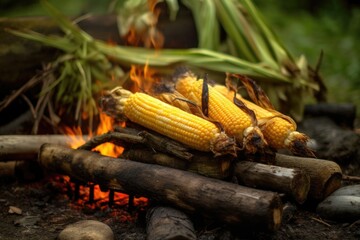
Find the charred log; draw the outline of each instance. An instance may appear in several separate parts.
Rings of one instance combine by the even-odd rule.
[[[239,184],[247,186],[266,190],[270,190],[286,194],[294,199],[298,203],[304,203],[307,198],[308,193],[310,188],[310,177],[303,170],[296,168],[288,168],[271,165],[267,165],[259,163],[244,161],[240,161],[242,162],[237,163],[235,169],[235,176],[237,177]]]
[[[195,230],[193,224],[187,215],[181,211],[170,207],[157,206],[147,211],[147,225],[146,229],[147,235],[147,240],[174,240],[178,239],[187,240],[193,240],[197,239],[196,237]]]
[[[308,194],[308,198],[317,201],[321,201],[329,195],[336,190],[341,187],[342,179],[342,173],[341,169],[338,164],[334,162],[326,160],[309,158],[298,157],[285,155],[281,154],[276,154],[276,165],[281,167],[296,168],[302,169],[305,173],[309,175],[310,179],[310,189]]]
[[[210,154],[195,154],[191,161],[184,161],[184,160],[164,153],[158,152],[154,152],[153,150],[141,148],[132,148],[125,151],[120,157],[134,161],[151,164],[155,164],[159,165],[192,172],[203,175],[209,177],[220,179],[224,179],[229,177],[231,172],[230,168],[232,159],[225,157],[219,157],[215,158]]]
[[[159,134],[155,133],[150,133],[146,131],[141,131],[131,128],[117,128],[114,132],[110,132],[100,135],[96,136],[78,148],[80,149],[91,150],[97,146],[103,143],[108,142],[112,142],[125,148],[134,146],[132,144],[139,144],[142,146],[148,146],[151,150],[167,153],[181,159],[189,161],[193,158],[193,154],[189,152],[191,150],[182,144]]]
[[[84,182],[91,182],[130,194],[141,195],[162,203],[171,205],[189,212],[195,212],[234,225],[258,229],[277,230],[281,224],[282,208],[280,198],[276,193],[249,188],[223,181],[206,177],[180,170],[159,166],[102,156],[98,154],[84,150],[75,150],[60,146],[48,144],[44,144],[41,148],[38,161],[46,170],[69,175]]]

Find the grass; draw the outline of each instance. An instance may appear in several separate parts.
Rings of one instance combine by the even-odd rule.
[[[311,65],[315,65],[319,57],[320,51],[324,51],[324,57],[321,69],[321,73],[324,77],[325,83],[328,88],[328,100],[331,102],[346,102],[355,104],[359,109],[360,105],[360,47],[357,42],[360,36],[360,8],[350,8],[348,9],[341,5],[344,1],[336,0],[326,1],[325,4],[321,5],[311,13],[306,9],[311,5],[306,5],[308,1],[257,0],[255,0],[255,3],[268,21],[293,55],[298,56],[303,53],[307,58]],[[86,13],[105,13],[111,0],[103,1],[89,0],[85,1],[81,0],[77,1],[65,0],[60,3],[54,0],[49,0],[52,4],[68,15],[78,15]],[[36,4],[30,4],[22,5],[18,4],[14,9],[5,9],[0,6],[0,12],[2,16],[12,17],[23,16],[46,15],[46,12]]]
[[[360,104],[360,47],[357,41],[360,36],[360,8],[355,8],[347,9],[343,6],[339,5],[339,1],[328,1],[331,3],[318,9],[311,13],[304,8],[300,8],[296,5],[289,3],[290,6],[278,0],[272,0],[268,1],[260,0],[255,1],[263,13],[277,32],[279,36],[294,55],[302,54],[306,55],[311,64],[316,64],[321,50],[324,52],[324,57],[320,72],[324,78],[325,83],[328,89],[328,98],[329,102],[339,102],[354,103],[359,110]]]

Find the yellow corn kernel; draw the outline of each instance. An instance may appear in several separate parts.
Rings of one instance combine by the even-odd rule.
[[[260,149],[265,147],[266,143],[260,130],[256,125],[254,126],[251,116],[235,105],[231,101],[215,90],[214,91],[210,85],[208,91],[209,98],[208,105],[208,117],[213,120],[219,122],[225,130],[226,134],[235,138],[237,142],[241,144],[248,152],[253,153]],[[190,73],[182,76],[177,80],[175,89],[186,98],[201,107],[202,90],[203,82],[202,78],[198,80]]]
[[[237,98],[243,102],[248,108],[254,111],[258,120],[259,125],[269,146],[278,149],[287,149],[291,150],[294,154],[299,155],[312,155],[306,148],[306,144],[308,137],[300,132],[296,131],[296,123],[291,118],[280,113],[274,110],[269,111],[259,106],[254,103],[243,98],[237,93]],[[226,86],[222,85],[216,85],[212,87],[217,91],[225,96],[229,99],[232,100],[234,96],[234,91],[230,91]]]
[[[104,96],[101,102],[102,107],[105,113],[115,117],[124,116],[130,120],[138,124],[162,134],[189,146],[190,147],[202,151],[211,151],[217,154],[234,153],[235,149],[235,145],[234,141],[218,128],[215,124],[163,102],[153,97],[143,93],[138,92],[134,94],[122,88],[118,87],[110,91],[108,95]]]

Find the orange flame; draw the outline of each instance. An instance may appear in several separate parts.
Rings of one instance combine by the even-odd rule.
[[[74,148],[75,149],[79,147],[85,143],[85,140],[82,131],[80,127],[76,127],[72,128],[68,127],[64,127],[64,130],[71,140],[71,142],[69,142],[70,147]],[[123,152],[123,148],[112,143],[107,142],[97,146],[94,150],[99,152],[103,155],[113,157],[117,157]],[[109,131],[113,130],[114,120],[110,117],[103,113],[100,113],[100,123],[96,131],[95,135],[100,135],[108,132]],[[90,131],[88,136],[89,138],[93,137],[94,134]]]
[[[83,207],[86,203],[88,207],[95,208],[99,208],[104,209],[107,205],[102,203],[105,203],[109,201],[109,191],[102,191],[98,185],[94,185],[94,202],[92,206],[87,204],[89,202],[90,188],[85,186],[80,186],[79,195],[80,197],[76,204]],[[65,127],[64,129],[67,134],[71,139],[70,146],[75,149],[85,143],[85,139],[83,137],[81,128],[79,127],[69,128],[71,127]],[[97,146],[94,150],[99,151],[102,155],[114,157],[118,157],[122,153],[123,149],[122,147],[115,145],[111,143],[105,143]],[[103,113],[100,113],[100,123],[95,133],[96,135],[100,135],[112,130],[114,125],[114,120],[110,117]],[[126,205],[128,202],[129,196],[123,193],[115,192],[113,201],[118,205]],[[141,197],[134,199],[134,207],[144,207],[147,203],[147,198]],[[129,213],[123,212],[118,216],[113,217],[120,217],[120,221],[129,221],[133,220]],[[65,176],[64,179],[67,182],[71,184],[73,190],[75,188],[74,183],[70,183],[70,177]],[[91,138],[94,134],[90,132],[88,137]]]
[[[148,93],[152,93],[153,91],[153,86],[160,82],[160,78],[155,74],[157,73],[155,69],[150,68],[148,64],[144,65],[146,66],[133,65],[131,66],[130,73],[130,78],[135,84],[133,91],[134,92],[140,91]]]

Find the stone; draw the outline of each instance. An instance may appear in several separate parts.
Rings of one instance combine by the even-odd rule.
[[[113,232],[109,226],[101,222],[93,220],[84,220],[68,225],[65,229],[61,231],[58,237],[58,240],[113,240],[114,236]]]

